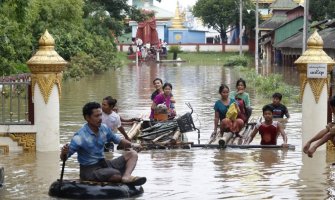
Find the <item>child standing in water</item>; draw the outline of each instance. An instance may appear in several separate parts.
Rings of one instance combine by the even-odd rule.
[[[258,122],[255,127],[251,134],[249,139],[248,144],[250,144],[258,131],[261,136],[261,145],[277,145],[277,139],[279,135],[280,134],[283,138],[283,142],[282,146],[287,148],[288,146],[287,141],[287,137],[284,131],[284,129],[281,123],[277,121],[273,121],[273,110],[272,106],[268,105],[266,105],[262,108],[264,120],[264,122]]]
[[[274,93],[272,97],[273,97],[273,101],[272,104],[270,104],[273,108],[273,118],[284,118],[284,114],[288,119],[290,116],[287,107],[285,105],[281,104],[282,96],[282,94],[278,93]]]

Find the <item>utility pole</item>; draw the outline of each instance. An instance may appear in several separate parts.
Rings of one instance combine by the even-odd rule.
[[[255,69],[256,73],[258,73],[259,57],[258,35],[259,33],[259,22],[258,18],[259,16],[258,12],[259,6],[259,0],[257,0],[256,3],[256,13],[255,11],[256,19],[255,36]]]
[[[308,27],[308,23],[309,7],[309,0],[304,0],[304,15],[303,32],[303,39],[302,44],[303,42],[302,49],[302,55],[305,51],[307,46],[307,41]]]
[[[240,34],[239,35],[239,44],[240,46],[239,51],[239,55],[242,56],[242,0],[240,0],[240,15],[239,30]]]

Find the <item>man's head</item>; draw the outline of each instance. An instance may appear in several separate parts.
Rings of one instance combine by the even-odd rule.
[[[102,105],[102,111],[107,114],[110,114],[115,106],[116,106],[117,100],[112,98],[111,96],[106,96],[108,97],[103,98]]]
[[[82,110],[83,110],[83,114],[84,118],[88,123],[91,126],[96,127],[100,127],[100,126],[102,122],[102,113],[100,104],[96,102],[88,102],[90,103],[85,104]]]
[[[272,97],[273,97],[273,104],[276,105],[280,104],[280,103],[282,99],[282,94],[278,93],[274,93]]]
[[[268,121],[272,120],[273,114],[273,107],[270,105],[265,105],[262,109],[264,119],[266,120],[264,121]]]

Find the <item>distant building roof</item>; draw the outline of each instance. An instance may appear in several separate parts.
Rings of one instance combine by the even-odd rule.
[[[299,32],[274,46],[277,48],[284,48],[301,49],[302,47],[302,40],[303,36],[302,32]],[[322,30],[318,32],[321,37],[323,40],[325,49],[335,49],[335,27],[330,27],[332,28],[327,28]],[[308,38],[311,34],[310,32],[307,37]]]
[[[302,49],[302,32],[299,32],[283,41],[278,43],[279,44],[273,46],[276,48],[295,48]],[[308,38],[310,35],[311,34],[308,34]]]
[[[275,31],[274,42],[274,46],[282,41],[283,41],[295,34],[303,27],[303,16],[301,16],[291,20],[288,20],[281,25],[272,31]]]
[[[335,28],[333,27],[329,28],[327,28],[319,32],[319,33],[323,40],[324,44],[324,48],[329,49],[335,49]]]
[[[279,26],[274,29],[280,29],[278,28],[282,27],[291,22],[300,19],[298,18],[303,18],[303,16],[299,16],[299,17],[293,19],[289,19],[284,22]]]
[[[293,1],[291,0],[275,0],[270,6],[271,9],[273,14],[271,18],[267,20],[260,24],[259,29],[262,30],[271,30],[275,29],[284,23],[287,22],[288,17],[286,13],[289,9],[290,10],[297,8],[299,5]]]
[[[298,11],[296,10],[304,10],[304,7],[300,5],[297,6],[291,9],[286,12],[288,14],[293,13]]]
[[[273,10],[290,10],[298,6],[298,4],[291,0],[277,0],[271,4],[270,7]]]
[[[278,27],[284,23],[285,21],[286,23],[287,18],[286,14],[277,14],[275,15],[274,15],[269,19],[265,21],[261,24],[259,25],[259,29],[262,30],[262,29],[265,30],[272,30]]]

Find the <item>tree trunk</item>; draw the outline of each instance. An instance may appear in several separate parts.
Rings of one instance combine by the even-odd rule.
[[[225,52],[225,46],[226,34],[226,30],[223,28],[219,29],[221,30],[220,34],[221,40],[222,44],[221,42],[222,46],[222,52]]]

